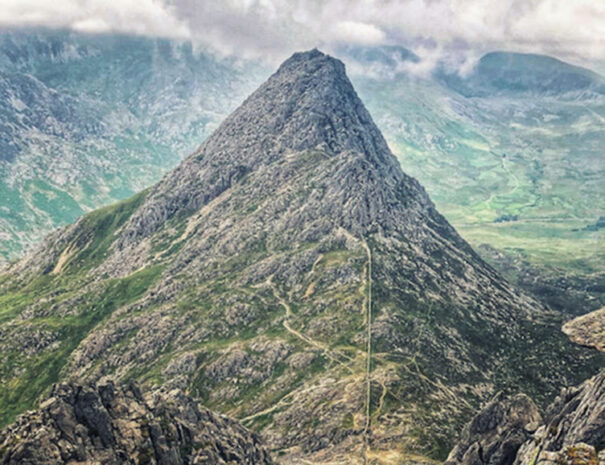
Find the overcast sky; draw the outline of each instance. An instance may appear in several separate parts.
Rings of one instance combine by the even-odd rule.
[[[296,50],[318,47],[330,50],[341,44],[402,44],[414,50],[429,63],[453,52],[464,52],[471,62],[486,51],[501,50],[544,53],[602,70],[605,59],[605,0],[243,0],[0,0],[0,27],[43,26],[93,33],[120,32],[191,40],[223,54],[233,54],[247,58],[260,58],[274,62],[280,61]]]

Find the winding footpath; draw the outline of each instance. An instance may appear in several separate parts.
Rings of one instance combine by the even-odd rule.
[[[367,342],[366,353],[365,382],[365,423],[363,433],[363,443],[362,456],[364,465],[368,463],[368,453],[370,449],[371,421],[371,384],[372,378],[371,374],[372,342],[372,269],[372,253],[366,239],[363,236],[361,239],[356,237],[344,228],[340,227],[339,229],[346,237],[355,242],[360,242],[366,253],[367,257],[367,269],[366,284],[368,291],[367,298],[364,303],[364,308],[366,328],[366,338]]]

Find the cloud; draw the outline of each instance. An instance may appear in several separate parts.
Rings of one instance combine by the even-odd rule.
[[[55,28],[66,28],[85,33],[122,33],[184,39],[191,37],[187,24],[178,18],[175,11],[169,6],[160,0],[121,0],[117,1],[107,0],[0,0],[0,26],[7,27],[32,27],[41,26]]]
[[[372,45],[382,44],[386,39],[386,36],[380,28],[374,25],[356,21],[338,21],[331,30],[331,37],[334,41],[349,44]]]
[[[368,45],[399,44],[413,49],[424,61],[407,65],[424,74],[442,55],[468,70],[476,56],[488,51],[499,50],[544,53],[581,64],[605,61],[605,1],[590,0],[119,0],[0,0],[0,25],[9,26],[40,25],[69,28],[87,32],[118,32],[168,37],[187,38],[218,53],[278,62],[296,50],[318,47],[329,49],[343,43]]]

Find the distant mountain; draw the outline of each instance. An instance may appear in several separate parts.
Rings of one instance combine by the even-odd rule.
[[[478,96],[482,97],[498,95],[517,94],[522,94],[556,96],[572,94],[576,98],[581,97],[585,98],[594,95],[605,95],[605,78],[587,69],[571,65],[557,59],[543,55],[499,52],[492,52],[483,56],[468,76],[463,77],[453,74],[438,73],[447,84],[464,95],[470,97]]]
[[[49,236],[34,254],[7,268],[0,278],[0,389],[0,413],[4,423],[36,403],[37,397],[59,379],[95,380],[110,375],[122,380],[135,379],[146,385],[183,388],[206,406],[236,418],[260,434],[284,464],[299,461],[362,463],[362,458],[383,457],[387,463],[445,457],[461,427],[480,404],[501,389],[524,390],[543,404],[561,387],[591,376],[604,360],[590,350],[574,346],[558,331],[561,317],[514,289],[485,263],[438,212],[421,185],[403,171],[349,81],[341,62],[315,50],[293,55],[194,152],[156,185],[121,203],[97,210]]]
[[[0,165],[0,258],[15,257],[24,249],[39,241],[44,234],[59,225],[71,222],[87,211],[129,196],[153,183],[203,140],[222,118],[249,93],[265,74],[258,66],[218,58],[195,51],[190,44],[121,36],[88,36],[65,32],[22,31],[0,34]]]

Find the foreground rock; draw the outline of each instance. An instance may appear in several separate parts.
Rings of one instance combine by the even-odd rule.
[[[523,394],[518,395],[511,399],[507,399],[500,392],[466,427],[459,443],[450,454],[446,464],[465,464],[470,465],[487,463],[492,464],[509,464],[521,445],[531,437],[531,433],[536,430],[542,419],[536,406],[530,398]]]
[[[120,388],[111,382],[89,386],[62,384],[54,387],[49,397],[39,409],[20,416],[15,423],[0,433],[0,462],[4,465],[50,465],[73,463],[100,464],[156,464],[161,465],[200,464],[270,464],[271,460],[256,436],[234,421],[198,407],[194,401],[178,391],[153,393],[144,396],[135,385]]]
[[[466,428],[459,443],[449,455],[446,465],[477,465],[481,464],[498,465],[532,465],[536,464],[549,465],[594,465],[605,463],[605,370],[578,387],[563,390],[559,396],[548,409],[539,427],[537,422],[540,417],[532,401],[522,394],[507,400],[501,394],[475,417]]]

